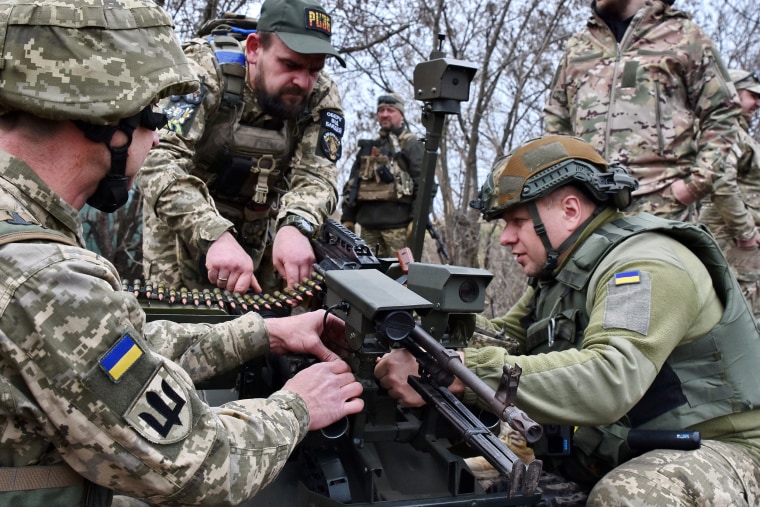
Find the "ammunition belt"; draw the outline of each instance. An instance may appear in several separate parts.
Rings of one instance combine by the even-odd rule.
[[[291,309],[324,290],[324,277],[313,271],[310,278],[303,278],[302,283],[270,293],[254,293],[250,291],[243,294],[216,287],[212,289],[206,288],[201,289],[195,288],[168,286],[164,283],[147,280],[135,279],[131,282],[127,279],[122,279],[122,290],[133,293],[147,314],[157,314],[176,313],[185,311],[193,313],[214,313],[232,316],[250,312],[267,312],[276,316],[288,315]]]

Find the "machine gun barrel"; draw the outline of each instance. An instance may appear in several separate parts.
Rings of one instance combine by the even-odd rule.
[[[500,419],[506,422],[513,428],[524,436],[528,442],[536,442],[542,435],[542,427],[530,418],[509,400],[500,399],[496,392],[465,366],[457,352],[444,347],[420,326],[416,325],[410,336],[415,343],[434,359],[437,365],[448,373],[454,375],[479,396]],[[420,353],[407,346],[416,357]]]

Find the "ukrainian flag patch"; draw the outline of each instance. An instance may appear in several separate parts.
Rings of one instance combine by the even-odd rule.
[[[626,272],[616,273],[614,277],[614,281],[616,286],[623,285],[640,283],[641,279],[640,272],[638,271],[628,271]]]
[[[113,382],[118,382],[122,377],[140,358],[145,353],[136,342],[129,334],[125,334],[117,342],[100,360],[100,366],[106,373]]]

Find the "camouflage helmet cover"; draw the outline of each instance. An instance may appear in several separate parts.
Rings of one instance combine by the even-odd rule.
[[[631,191],[638,188],[638,182],[619,164],[608,164],[588,143],[576,137],[552,135],[529,141],[496,161],[485,183],[481,189],[479,199],[473,207],[480,209],[485,219],[490,220],[500,217],[504,211],[518,204],[533,201],[546,196],[557,188],[573,183],[583,185],[597,202],[611,202],[619,208],[626,208],[630,203]]]
[[[187,93],[197,88],[197,79],[191,71],[174,31],[171,19],[165,11],[149,0],[0,0],[0,115],[15,110],[25,111],[43,118],[79,120],[98,125],[113,123],[136,114],[156,99],[173,94]]]

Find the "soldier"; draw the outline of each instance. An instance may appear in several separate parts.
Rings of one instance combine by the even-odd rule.
[[[135,295],[122,290],[117,271],[107,260],[85,249],[78,212],[86,203],[109,212],[124,204],[133,178],[149,150],[158,143],[157,130],[166,124],[166,116],[153,110],[159,98],[190,93],[198,84],[177,40],[168,14],[148,0],[0,0],[0,32],[4,33],[0,79],[0,263],[3,267],[0,304],[0,428],[0,505],[109,507],[113,491],[161,505],[234,506],[247,499],[276,476],[288,457],[309,430],[323,427],[361,409],[361,388],[345,363],[319,340],[343,336],[340,323],[320,312],[265,321],[254,312],[218,325],[147,321]],[[192,383],[211,378],[266,352],[312,353],[321,361],[297,374],[269,398],[247,399],[212,409],[199,400]]]
[[[621,213],[637,185],[620,166],[608,165],[590,145],[575,137],[549,136],[526,143],[496,162],[475,204],[487,220],[504,219],[500,243],[509,249],[530,279],[529,288],[517,304],[494,324],[520,343],[517,355],[499,347],[465,348],[459,352],[465,366],[495,388],[506,364],[522,367],[516,404],[537,422],[564,429],[571,443],[547,455],[548,446],[535,445],[536,456],[544,460],[544,468],[591,488],[587,505],[759,505],[760,492],[760,378],[755,372],[760,358],[760,333],[719,248],[711,235],[698,226],[642,213],[627,215]],[[374,370],[382,386],[405,406],[418,406],[423,401],[405,380],[418,372],[416,359],[401,348],[383,357]],[[698,430],[703,437],[700,449],[686,451],[663,446],[647,452],[628,444],[627,435],[632,430]],[[475,402],[476,395],[456,379],[450,389],[468,402]]]
[[[570,39],[556,73],[544,111],[547,134],[577,135],[588,142],[608,161],[618,161],[629,168],[639,181],[634,209],[677,220],[697,221],[697,202],[710,194],[731,236],[740,246],[755,247],[760,237],[749,213],[742,205],[736,182],[736,156],[734,146],[739,137],[738,119],[740,108],[718,50],[687,13],[671,8],[672,0],[594,0],[588,25]]]
[[[738,69],[732,69],[729,73],[736,88],[742,108],[740,145],[741,151],[737,167],[738,171],[737,182],[744,202],[756,225],[760,223],[760,144],[749,133],[749,128],[753,114],[760,106],[760,84],[757,74]],[[760,296],[757,291],[760,280],[760,252],[756,246],[741,249],[735,244],[720,215],[708,199],[702,206],[700,212],[700,221],[708,226],[725,252],[756,318],[760,318]]]
[[[409,130],[405,120],[403,99],[397,94],[385,94],[378,97],[377,106],[377,119],[381,128],[379,136],[376,140],[360,140],[360,149],[343,192],[341,223],[354,232],[356,222],[360,225],[362,238],[372,247],[379,246],[376,256],[385,257],[393,256],[408,244],[409,227],[413,218],[413,201],[419,181],[424,152],[424,146]]]
[[[202,86],[196,93],[172,96],[160,103],[169,117],[169,131],[162,133],[159,147],[151,153],[135,181],[144,195],[143,228],[144,277],[171,285],[204,288],[209,284],[235,292],[281,288],[275,269],[290,286],[311,274],[314,253],[309,240],[318,226],[337,206],[337,170],[335,164],[341,155],[344,118],[338,88],[323,69],[327,55],[346,65],[331,43],[331,17],[313,0],[268,0],[263,3],[257,29],[240,44],[231,36],[215,33],[209,37],[190,40],[183,48]]]

